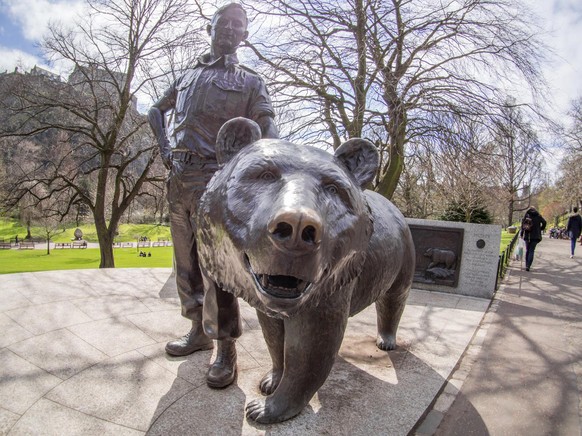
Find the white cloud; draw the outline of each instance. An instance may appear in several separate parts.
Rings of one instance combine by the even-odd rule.
[[[13,71],[16,66],[21,70],[29,70],[36,65],[42,66],[43,62],[38,58],[28,53],[15,49],[8,48],[0,46],[0,72],[8,71],[9,72]]]
[[[544,70],[546,78],[550,86],[550,93],[558,111],[556,115],[558,119],[566,114],[570,106],[570,102],[574,99],[582,96],[582,83],[580,79],[582,75],[582,32],[582,3],[578,0],[528,0],[529,4],[540,17],[546,33],[543,38],[546,42],[555,52],[555,56],[550,59]]]
[[[5,0],[5,7],[12,18],[22,26],[22,32],[25,38],[31,41],[38,41],[45,35],[49,23],[55,21],[60,21],[66,23],[73,22],[78,15],[84,10],[84,2],[77,0],[52,1],[48,0]]]

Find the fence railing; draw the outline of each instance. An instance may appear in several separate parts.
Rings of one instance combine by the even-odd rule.
[[[498,289],[500,279],[504,278],[509,263],[511,259],[511,255],[515,246],[516,242],[518,241],[519,235],[519,231],[518,231],[507,246],[504,251],[500,254],[499,258],[495,288]]]

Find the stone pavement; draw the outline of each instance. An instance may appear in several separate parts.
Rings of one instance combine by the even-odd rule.
[[[244,417],[244,404],[260,395],[257,383],[270,367],[268,353],[253,309],[241,301],[245,331],[238,343],[239,373],[236,383],[223,390],[212,390],[205,385],[205,374],[212,356],[212,351],[199,352],[184,358],[171,358],[164,353],[165,342],[188,330],[190,323],[179,315],[179,304],[170,269],[113,269],[64,271],[0,275],[0,435],[159,435],[166,434],[235,435],[260,434],[281,435],[314,434],[355,435],[406,435],[425,412],[443,386],[471,340],[489,304],[489,300],[412,290],[399,330],[399,349],[386,353],[375,348],[375,310],[371,307],[350,320],[340,354],[329,378],[304,411],[296,419],[266,427],[249,422]]]
[[[570,241],[545,239],[537,247],[533,266],[530,272],[526,272],[522,264],[514,261],[507,277],[497,294],[479,330],[455,372],[415,433],[419,435],[559,435],[582,436],[582,247],[578,244],[576,258],[569,259]]]

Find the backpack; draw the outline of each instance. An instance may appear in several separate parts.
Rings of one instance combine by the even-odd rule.
[[[533,223],[532,219],[528,216],[526,216],[523,221],[522,225],[522,229],[527,232],[529,232],[531,231],[533,227]]]

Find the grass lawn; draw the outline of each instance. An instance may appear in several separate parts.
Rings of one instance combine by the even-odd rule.
[[[119,234],[114,240],[121,242],[135,242],[140,236],[147,236],[150,240],[155,241],[159,239],[170,240],[171,238],[169,225],[143,224],[120,224],[118,230]],[[0,239],[8,240],[17,236],[22,239],[27,235],[26,227],[14,220],[0,219]],[[64,231],[54,235],[51,239],[54,242],[70,242],[74,237],[74,232],[77,227],[73,226],[65,229]],[[93,224],[84,224],[79,226],[83,233],[83,239],[89,242],[98,242],[97,235]],[[43,228],[32,226],[31,233],[34,238],[40,237],[44,239],[46,235]]]
[[[51,249],[51,254],[47,255],[45,250],[19,250],[15,249],[7,250],[0,250],[0,274],[54,270],[85,269],[98,268],[100,260],[99,249]],[[115,263],[116,267],[123,268],[141,268],[172,267],[172,247],[153,247],[140,250],[153,253],[151,257],[139,257],[137,248],[114,249]]]
[[[500,248],[500,253],[503,253],[507,247],[515,236],[515,233],[510,233],[506,232],[508,231],[502,230]]]

